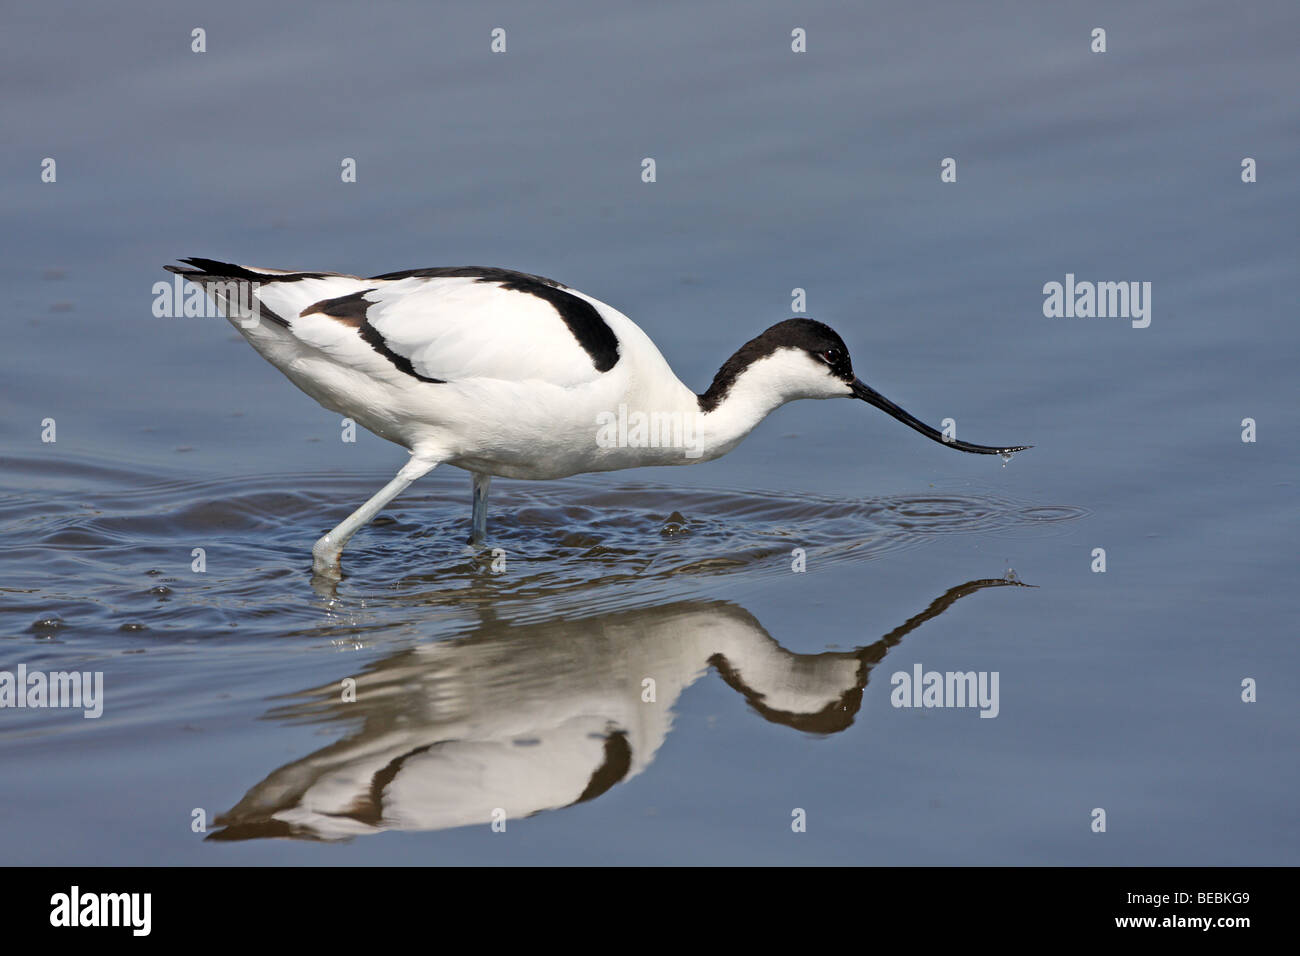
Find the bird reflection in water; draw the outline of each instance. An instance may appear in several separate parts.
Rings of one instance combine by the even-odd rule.
[[[841,732],[852,725],[873,667],[909,633],[965,596],[985,588],[1023,585],[1010,577],[974,580],[949,589],[923,610],[873,643],[853,650],[798,655],[781,647],[746,610],[727,602],[687,602],[616,612],[590,618],[515,625],[492,622],[462,638],[414,646],[371,665],[356,678],[355,702],[343,702],[339,682],[296,694],[300,700],[270,712],[273,718],[295,722],[360,724],[353,734],[273,772],[217,821],[209,841],[280,837],[332,841],[385,830],[433,830],[490,823],[496,811],[514,819],[591,800],[648,768],[672,727],[674,705],[684,690],[712,669],[767,721],[819,736]]]

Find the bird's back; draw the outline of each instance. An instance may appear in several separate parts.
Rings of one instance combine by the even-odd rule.
[[[442,383],[478,378],[512,381],[538,380],[561,386],[581,385],[614,368],[620,357],[619,337],[608,321],[615,310],[547,278],[489,267],[459,267],[413,270],[368,278],[324,272],[286,272],[190,258],[191,268],[167,267],[191,280],[213,289],[224,282],[247,284],[258,307],[259,329],[230,317],[255,346],[278,366],[284,349],[263,349],[269,338],[287,336],[348,366],[397,384]]]

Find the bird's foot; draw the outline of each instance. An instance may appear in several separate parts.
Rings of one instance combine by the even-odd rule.
[[[313,577],[320,577],[337,581],[342,578],[340,557],[342,550],[326,535],[315,543],[312,550],[313,558]]]

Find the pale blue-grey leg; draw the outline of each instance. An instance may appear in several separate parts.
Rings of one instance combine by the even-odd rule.
[[[386,505],[414,481],[434,468],[438,462],[431,460],[412,457],[389,483],[341,523],[317,541],[313,547],[313,572],[319,575],[338,576],[341,551],[352,535],[369,521]]]
[[[473,499],[472,524],[472,532],[468,544],[475,545],[481,544],[485,540],[487,524],[487,502],[491,479],[491,475],[472,473]]]

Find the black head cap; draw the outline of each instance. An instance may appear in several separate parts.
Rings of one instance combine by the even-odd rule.
[[[804,350],[816,360],[827,365],[832,375],[851,384],[855,378],[847,348],[839,335],[824,323],[804,318],[791,318],[774,325],[741,347],[720,368],[710,387],[700,398],[701,409],[709,412],[723,400],[738,376],[750,365],[782,348]]]

